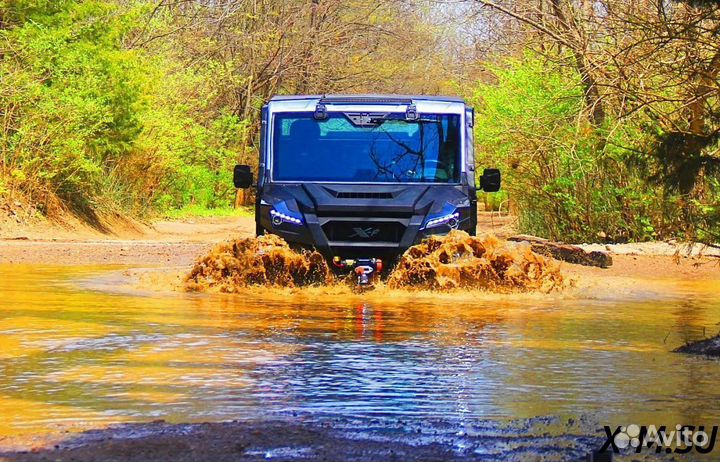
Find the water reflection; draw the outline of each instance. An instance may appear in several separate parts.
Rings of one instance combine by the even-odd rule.
[[[717,287],[691,282],[679,284],[675,296],[657,300],[565,300],[545,298],[523,300],[442,298],[409,300],[393,296],[366,302],[330,296],[313,300],[227,296],[137,296],[107,293],[79,288],[73,281],[108,269],[0,266],[0,436],[18,436],[92,427],[106,423],[163,419],[179,422],[252,418],[268,414],[302,412],[312,416],[338,415],[360,417],[399,416],[422,419],[522,418],[543,415],[592,415],[603,423],[708,424],[720,419],[720,363],[668,353],[670,349],[714,326],[720,316],[720,302],[713,296]]]

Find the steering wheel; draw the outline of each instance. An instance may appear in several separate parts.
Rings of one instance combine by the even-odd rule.
[[[446,162],[436,159],[430,159],[425,161],[426,165],[431,164],[436,164],[436,169],[442,169],[447,170],[448,166]]]
[[[435,173],[435,178],[441,178],[443,177],[448,178],[450,174],[447,163],[443,161],[436,159],[425,160],[425,165],[426,169],[434,167]]]
[[[425,161],[425,169],[434,168],[437,176],[437,172],[442,171],[447,176],[449,176],[448,165],[447,163],[437,159],[429,159]],[[419,169],[420,170],[410,170],[405,174],[409,177],[421,178],[425,178],[425,172]]]

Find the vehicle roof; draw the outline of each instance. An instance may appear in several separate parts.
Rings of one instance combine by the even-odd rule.
[[[398,102],[402,100],[427,101],[434,101],[463,103],[465,102],[462,98],[455,96],[416,95],[379,94],[335,94],[331,95],[277,95],[272,97],[269,101],[286,101],[309,100],[324,100],[329,103],[336,102],[356,102],[360,103],[379,102]]]

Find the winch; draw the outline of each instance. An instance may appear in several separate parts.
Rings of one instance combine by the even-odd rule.
[[[362,287],[371,286],[376,278],[383,270],[383,263],[382,259],[378,258],[343,259],[339,256],[335,256],[332,261],[334,266],[340,270],[351,271],[355,274],[357,286]]]

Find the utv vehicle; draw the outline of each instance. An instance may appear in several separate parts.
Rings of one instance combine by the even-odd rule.
[[[255,216],[257,234],[275,233],[293,245],[318,249],[337,270],[356,271],[359,283],[365,283],[382,270],[383,262],[392,263],[411,246],[431,234],[444,234],[453,229],[460,229],[474,235],[477,222],[476,188],[492,193],[500,188],[500,171],[486,168],[477,187],[473,146],[473,110],[461,99],[452,97],[364,95],[342,96],[303,96],[275,96],[262,109],[262,118]],[[234,183],[237,188],[248,188],[254,184],[250,166],[236,165],[234,172]]]

